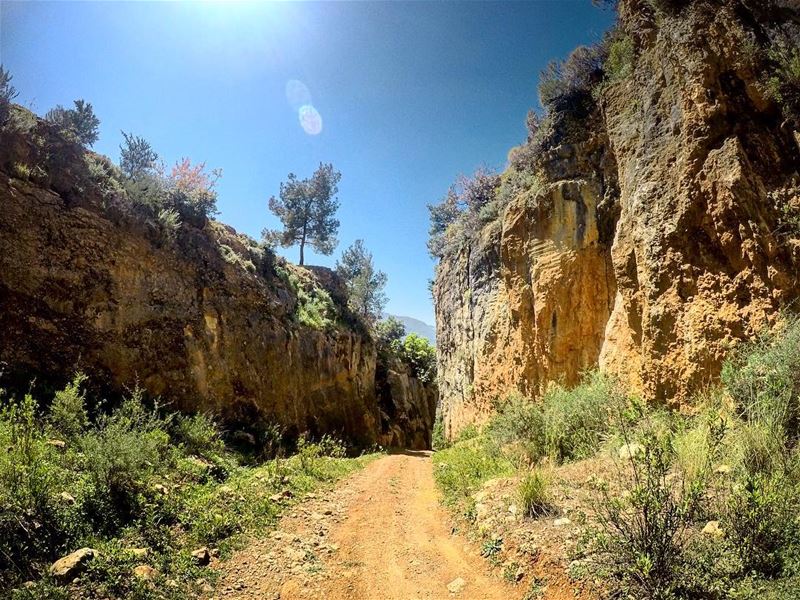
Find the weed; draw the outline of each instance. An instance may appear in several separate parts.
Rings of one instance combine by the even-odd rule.
[[[552,502],[549,487],[550,483],[546,475],[541,470],[537,469],[524,476],[519,485],[518,490],[519,500],[521,505],[522,513],[526,516],[533,518],[537,518],[548,514],[552,509]]]

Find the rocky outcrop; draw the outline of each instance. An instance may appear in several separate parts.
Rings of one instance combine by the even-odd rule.
[[[415,377],[408,366],[396,358],[379,356],[376,371],[376,391],[380,408],[382,434],[380,438],[380,445],[420,450],[430,449],[432,445],[432,434],[436,413],[438,393],[435,385],[428,384]]]
[[[759,5],[738,0],[646,3],[633,0],[620,3],[620,30],[632,41],[636,54],[632,74],[604,86],[590,115],[582,117],[578,129],[537,159],[537,171],[544,183],[536,194],[514,198],[501,218],[439,264],[434,288],[442,410],[448,435],[491,414],[493,403],[515,389],[535,398],[552,381],[574,384],[584,369],[599,367],[615,374],[650,401],[681,404],[695,391],[717,378],[724,358],[737,342],[774,323],[780,311],[798,296],[798,231],[786,227],[781,220],[787,206],[800,206],[800,124],[784,115],[765,90],[745,53],[774,44],[776,30],[789,39],[800,34],[800,12],[785,1]]]
[[[60,385],[77,370],[83,370],[102,391],[118,392],[137,384],[181,410],[215,412],[227,422],[251,428],[261,423],[276,423],[290,434],[335,434],[363,446],[383,440],[382,419],[375,388],[376,350],[369,333],[348,310],[335,274],[323,268],[303,269],[280,261],[228,227],[213,221],[183,225],[172,238],[117,194],[107,192],[109,182],[88,171],[83,154],[66,145],[72,154],[52,149],[59,139],[41,120],[32,132],[4,133],[0,179],[0,356],[5,386],[10,382]],[[325,290],[315,295],[325,301],[326,324],[316,327],[306,325],[297,317],[301,299],[298,286],[311,290]],[[408,412],[429,410],[427,398],[410,379],[406,385],[392,386],[392,401]],[[46,164],[46,177],[24,177],[41,159],[41,140],[61,162]],[[418,421],[408,435],[418,445],[426,421]],[[392,422],[384,425],[394,433],[404,425]]]

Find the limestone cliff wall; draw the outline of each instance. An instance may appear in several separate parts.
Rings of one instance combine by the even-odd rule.
[[[54,155],[55,135],[44,122],[36,123],[34,133],[5,134],[0,165],[0,361],[4,387],[11,381],[59,384],[80,368],[101,390],[113,392],[138,384],[184,411],[214,411],[226,421],[246,428],[260,422],[281,424],[289,433],[335,434],[362,445],[382,442],[391,431],[390,440],[399,446],[429,447],[431,422],[406,415],[429,410],[431,390],[408,376],[381,401],[397,404],[396,421],[385,422],[376,392],[376,347],[367,330],[346,311],[343,294],[333,273],[323,268],[304,269],[285,264],[276,268],[276,260],[221,223],[183,224],[173,241],[164,237],[163,232],[87,174],[80,151],[58,153],[58,165],[39,155],[43,146]],[[305,326],[296,319],[298,296],[288,277],[278,275],[281,269],[307,284],[326,289],[335,303],[336,323],[323,329]],[[39,179],[20,177],[20,165],[45,164],[47,173]]]
[[[635,43],[636,59],[631,75],[604,87],[591,113],[580,120],[578,130],[537,158],[536,168],[544,183],[533,199],[519,196],[508,205],[501,220],[440,261],[434,288],[442,410],[450,436],[468,423],[485,419],[495,401],[514,389],[535,397],[553,380],[574,384],[583,369],[598,367],[614,373],[649,400],[678,404],[718,376],[724,357],[736,343],[774,322],[780,310],[798,296],[798,233],[781,225],[781,211],[800,204],[800,124],[783,116],[743,54],[754,47],[769,45],[777,28],[791,40],[800,32],[800,10],[792,2],[754,3],[733,1],[663,2],[673,8],[654,12],[652,4],[631,0],[620,4],[620,28]]]

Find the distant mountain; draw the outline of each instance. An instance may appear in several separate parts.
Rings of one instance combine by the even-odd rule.
[[[395,315],[384,314],[383,317],[386,318],[390,316],[402,322],[406,329],[406,334],[415,333],[420,336],[425,338],[433,344],[435,344],[435,327],[420,320],[411,317]]]

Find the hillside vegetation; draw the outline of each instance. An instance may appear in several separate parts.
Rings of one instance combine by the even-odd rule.
[[[535,568],[547,555],[560,565],[546,576],[528,579],[532,598],[561,578],[566,589],[578,588],[577,596],[665,600],[699,598],[718,600],[751,598],[796,599],[800,580],[800,319],[787,314],[781,326],[740,348],[724,365],[721,385],[697,397],[691,415],[654,408],[625,393],[615,380],[595,371],[571,390],[554,384],[538,403],[513,395],[497,406],[497,414],[480,430],[466,429],[457,442],[435,454],[435,475],[447,502],[483,542],[485,555],[497,565],[515,574],[521,555]],[[493,502],[500,515],[513,504],[518,521],[491,514]],[[525,544],[541,543],[541,549],[526,553]],[[516,493],[494,494],[494,490],[511,490],[516,485]],[[506,535],[517,540],[503,547]],[[564,539],[559,527],[572,530]]]
[[[85,378],[79,375],[53,398],[4,397],[0,421],[0,442],[7,450],[0,458],[0,593],[17,599],[132,598],[188,598],[213,592],[215,561],[229,554],[244,534],[268,529],[286,507],[319,485],[325,485],[362,466],[372,457],[346,458],[344,445],[325,436],[315,443],[303,437],[291,448],[284,447],[279,429],[257,450],[246,436],[227,436],[234,446],[223,444],[223,433],[211,418],[202,414],[186,416],[171,412],[149,399],[137,388],[130,392],[121,405],[110,410],[84,391]]]

